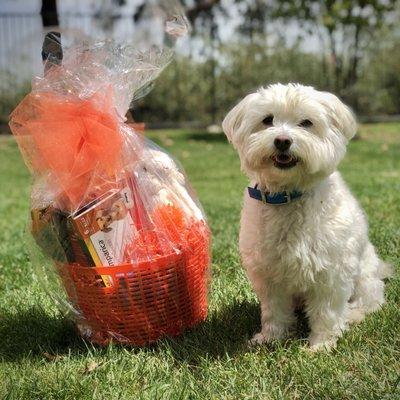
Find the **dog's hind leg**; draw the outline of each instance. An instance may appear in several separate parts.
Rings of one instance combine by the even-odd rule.
[[[335,347],[337,340],[348,326],[346,318],[348,313],[348,304],[347,300],[351,292],[351,286],[342,285],[338,287],[325,287],[325,290],[313,290],[307,294],[306,303],[306,311],[309,321],[311,330],[309,338],[309,343],[311,350],[315,351],[322,350],[329,350]]]
[[[360,260],[360,271],[358,276],[356,277],[354,291],[349,303],[348,322],[351,323],[355,323],[359,322],[364,318],[365,314],[373,312],[379,309],[385,303],[384,292],[384,284],[383,280],[391,275],[391,266],[385,263],[379,259],[372,244],[368,243]]]

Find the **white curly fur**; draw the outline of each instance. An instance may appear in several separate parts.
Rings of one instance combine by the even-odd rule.
[[[303,298],[311,330],[309,342],[312,349],[335,347],[337,339],[350,323],[362,320],[365,314],[378,309],[384,302],[384,284],[382,279],[389,274],[389,266],[380,260],[368,238],[368,227],[366,218],[360,206],[347,187],[336,168],[345,154],[347,144],[356,132],[356,122],[351,111],[334,95],[297,84],[275,84],[247,96],[229,112],[223,123],[223,130],[239,154],[242,168],[253,184],[257,183],[261,189],[271,192],[298,190],[303,191],[303,197],[285,205],[270,205],[251,198],[245,190],[239,244],[242,262],[261,304],[261,331],[252,338],[252,344],[288,337],[295,321],[293,306],[293,298]],[[293,140],[289,153],[300,161],[290,169],[277,169],[272,158],[277,151],[273,140],[282,133]],[[267,128],[262,121],[268,115],[273,115],[273,126]],[[304,119],[312,121],[312,126],[305,128],[298,125]]]

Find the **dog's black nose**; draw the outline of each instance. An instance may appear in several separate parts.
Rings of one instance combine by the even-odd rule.
[[[292,143],[293,142],[291,138],[285,135],[278,135],[274,140],[274,144],[276,148],[280,151],[284,152],[284,151],[288,150]]]

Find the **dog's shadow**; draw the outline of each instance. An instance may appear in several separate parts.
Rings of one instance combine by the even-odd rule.
[[[170,338],[164,339],[151,346],[143,348],[130,347],[132,352],[145,352],[162,354],[168,347],[168,352],[179,362],[185,362],[191,365],[196,365],[199,360],[205,357],[216,359],[226,355],[231,356],[235,354],[250,351],[246,341],[260,328],[260,313],[259,306],[256,302],[242,301],[235,301],[220,307],[218,311],[211,313],[205,322],[186,332],[178,338]],[[0,326],[0,335],[2,342],[0,349],[0,359],[7,361],[17,361],[26,357],[43,357],[53,360],[67,354],[72,355],[85,355],[93,349],[92,345],[79,337],[73,323],[69,320],[58,315],[51,315],[40,308],[36,307],[15,315],[10,313],[2,316]],[[307,331],[307,323],[304,315],[300,315],[296,337],[303,337]],[[98,348],[99,353],[106,352],[107,348]]]
[[[216,359],[227,355],[232,356],[239,353],[245,353],[251,351],[254,347],[249,345],[249,340],[254,334],[260,330],[260,307],[256,302],[242,301],[243,302],[236,301],[227,305],[218,312],[211,314],[206,322],[177,340],[168,339],[168,344],[174,358],[181,362],[185,362],[191,365],[196,365],[199,360],[205,357]],[[287,347],[292,345],[294,341],[300,343],[299,339],[306,338],[309,332],[308,321],[305,314],[302,310],[296,310],[297,323],[293,338],[285,341],[276,341],[263,346],[273,352],[277,346],[282,347]],[[163,348],[162,344],[157,347]]]

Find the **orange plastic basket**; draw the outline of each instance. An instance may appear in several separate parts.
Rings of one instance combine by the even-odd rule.
[[[87,267],[74,264],[57,266],[69,298],[82,317],[81,334],[93,342],[103,345],[107,344],[110,340],[140,346],[151,343],[165,336],[176,336],[205,319],[207,315],[207,295],[209,252],[209,232],[203,232],[205,236],[198,236],[195,242],[191,242],[189,247],[182,251],[158,257],[153,260],[143,261],[136,264],[129,264],[107,267]],[[109,288],[99,285],[99,275],[111,277],[113,284]]]

